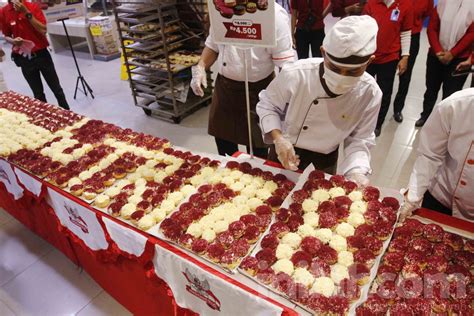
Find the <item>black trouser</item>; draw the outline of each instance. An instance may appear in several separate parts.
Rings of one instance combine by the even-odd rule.
[[[428,191],[426,191],[423,198],[422,207],[448,215],[452,216],[452,210],[441,203]]]
[[[59,106],[65,109],[69,109],[69,106],[57,75],[53,61],[49,52],[46,48],[35,53],[34,53],[30,59],[17,54],[11,54],[16,64],[21,68],[23,75],[33,92],[35,98],[44,102],[47,102],[44,92],[43,84],[41,78],[41,74],[56,97]]]
[[[298,59],[304,59],[309,57],[309,47],[311,46],[312,57],[322,57],[320,49],[322,45],[325,36],[324,29],[318,30],[305,30],[297,28],[295,33],[296,47]]]
[[[411,79],[412,73],[417,56],[419,51],[420,43],[420,33],[416,34],[412,34],[411,38],[410,55],[409,54],[407,69],[405,73],[399,77],[399,84],[398,91],[395,98],[394,103],[394,113],[402,112],[405,104],[406,97],[408,92]]]
[[[454,77],[451,75],[459,63],[463,61],[463,59],[453,59],[451,63],[447,65],[442,64],[434,54],[428,53],[426,68],[426,91],[424,95],[423,107],[423,111],[421,114],[421,119],[427,120],[435,105],[441,85],[442,85],[442,99],[445,99],[455,92],[461,90],[467,78],[467,74],[464,76],[458,76]]]
[[[215,137],[215,140],[217,147],[219,155],[225,156],[226,155],[232,156],[234,153],[238,151],[238,144],[225,140]],[[267,159],[268,153],[268,148],[255,148],[254,146],[253,151],[255,156],[260,158]],[[250,151],[250,148],[246,145],[247,153],[251,152]]]
[[[376,78],[377,83],[383,93],[381,106],[378,117],[376,128],[381,128],[390,105],[393,88],[394,81],[398,63],[398,59],[393,61],[381,64],[370,64],[367,69],[367,72]]]

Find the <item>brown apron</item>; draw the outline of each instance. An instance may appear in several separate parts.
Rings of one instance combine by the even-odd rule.
[[[208,133],[212,136],[238,144],[249,146],[245,88],[245,82],[232,80],[218,74],[215,85],[210,111],[209,118]],[[256,113],[256,106],[258,102],[258,94],[267,87],[274,77],[273,72],[269,77],[257,82],[249,83],[249,89],[253,146],[256,148],[263,148],[268,146],[263,141],[262,134],[259,125],[259,119]]]
[[[300,159],[300,163],[298,167],[300,170],[304,170],[308,165],[312,163],[316,168],[330,174],[334,175],[337,169],[338,149],[328,154],[323,154],[299,148],[295,148],[296,153]],[[276,162],[280,163],[277,156],[274,144],[270,148],[268,159]]]

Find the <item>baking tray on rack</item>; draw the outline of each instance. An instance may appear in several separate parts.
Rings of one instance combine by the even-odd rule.
[[[116,7],[117,12],[122,13],[130,13],[134,14],[141,13],[145,13],[150,11],[157,10],[159,6],[157,5],[149,4],[145,4],[147,5],[136,3],[137,4],[127,3]]]
[[[131,14],[127,13],[125,14],[119,14],[118,17],[119,21],[121,21],[129,23],[142,24],[159,19],[159,13],[150,15],[146,14]]]
[[[392,228],[392,230],[388,238],[383,242],[383,246],[381,254],[377,256],[373,265],[370,269],[370,275],[368,283],[360,287],[360,297],[354,302],[350,303],[348,314],[351,315],[355,315],[356,308],[365,301],[370,290],[372,281],[376,276],[381,259],[388,247],[394,231],[396,224]],[[244,270],[239,267],[238,270],[240,273],[254,282],[262,286],[299,307],[309,313],[314,314],[316,313],[307,306],[293,300],[284,293],[271,286],[259,281],[256,277],[249,274]],[[311,171],[315,170],[314,166],[310,165],[304,171],[295,187],[288,195],[281,207],[289,208],[288,207],[292,201],[291,197],[294,192],[302,188],[305,182],[306,182]],[[387,196],[396,197],[401,205],[403,201],[403,196],[396,190],[380,188],[380,199]],[[270,226],[263,235],[250,255],[255,256],[256,253],[262,249],[261,245],[261,241],[269,232]],[[397,222],[400,212],[400,207],[397,213]],[[275,217],[270,225],[271,226],[275,221]]]

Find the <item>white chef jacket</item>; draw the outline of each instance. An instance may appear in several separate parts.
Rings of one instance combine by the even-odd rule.
[[[274,72],[275,66],[280,67],[285,63],[290,61],[294,61],[296,55],[292,47],[292,38],[288,13],[279,4],[275,3],[276,42],[276,46],[271,48],[259,47],[249,48],[247,54],[247,61],[249,82],[256,82],[264,79]],[[218,73],[229,79],[237,81],[245,81],[245,50],[232,45],[216,44],[213,39],[212,30],[206,40],[205,45],[209,48],[218,53],[217,66],[218,64]]]
[[[474,87],[457,92],[441,102],[436,106],[420,133],[420,142],[418,148],[418,155],[409,183],[408,201],[420,201],[427,189],[440,203],[452,209],[454,216],[474,221]]]
[[[364,73],[356,86],[349,92],[334,98],[328,96],[322,86],[319,75],[319,67],[323,67],[323,58],[309,58],[285,65],[282,70],[266,89],[259,94],[260,101],[257,105],[257,112],[259,116],[261,129],[266,143],[272,143],[270,132],[275,129],[279,129],[287,135],[295,147],[325,154],[332,152],[338,148],[339,144],[343,143],[343,155],[340,160],[338,173],[346,174],[356,168],[363,173],[370,173],[370,148],[375,145],[375,136],[374,132],[382,97],[382,93],[375,80],[368,73]]]

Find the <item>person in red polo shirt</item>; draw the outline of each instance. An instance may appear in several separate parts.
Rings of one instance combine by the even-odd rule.
[[[410,51],[408,61],[407,71],[399,77],[399,83],[398,90],[394,102],[394,114],[393,116],[396,122],[401,123],[403,120],[402,110],[403,110],[411,79],[412,71],[419,51],[420,43],[420,35],[423,25],[425,19],[430,16],[434,6],[433,0],[412,0],[413,10],[413,15],[414,19],[411,37]]]
[[[309,57],[309,49],[311,46],[312,57],[322,57],[320,50],[320,48],[325,37],[323,16],[324,6],[324,0],[291,0],[291,10],[292,16],[291,21],[292,33],[294,37],[293,43],[294,41],[297,51],[298,59],[304,59]]]
[[[365,0],[331,0],[331,11],[333,16],[335,17],[339,17],[343,18],[347,16],[355,15],[359,15],[363,12],[364,6],[367,1]]]
[[[426,90],[424,95],[423,110],[415,124],[416,128],[423,126],[434,108],[441,85],[443,90],[442,98],[445,99],[455,92],[461,90],[467,78],[468,74],[457,76],[452,76],[459,64],[467,59],[471,53],[471,46],[474,41],[474,1],[470,0],[439,0],[437,7],[432,13],[427,31],[430,47],[428,54],[426,68]]]
[[[46,35],[46,19],[38,4],[20,0],[13,1],[9,0],[7,5],[3,8],[0,16],[2,32],[5,36],[6,41],[13,45],[12,54],[12,58],[17,66],[20,67],[25,78],[33,92],[35,98],[42,101],[46,102],[41,76],[42,75],[53,92],[60,106],[65,109],[70,109],[58,78],[52,58],[47,48],[49,45]],[[22,46],[28,41],[33,42],[34,46],[31,50],[30,56],[22,54]]]
[[[411,31],[413,24],[413,8],[410,0],[369,0],[364,8],[364,13],[374,18],[377,22],[379,29],[377,37],[377,48],[374,61],[367,69],[368,73],[375,77],[383,94],[381,107],[375,131],[376,136],[380,135],[382,126],[390,105],[395,75],[398,68],[398,74],[401,75],[407,71],[408,59],[410,49]]]

